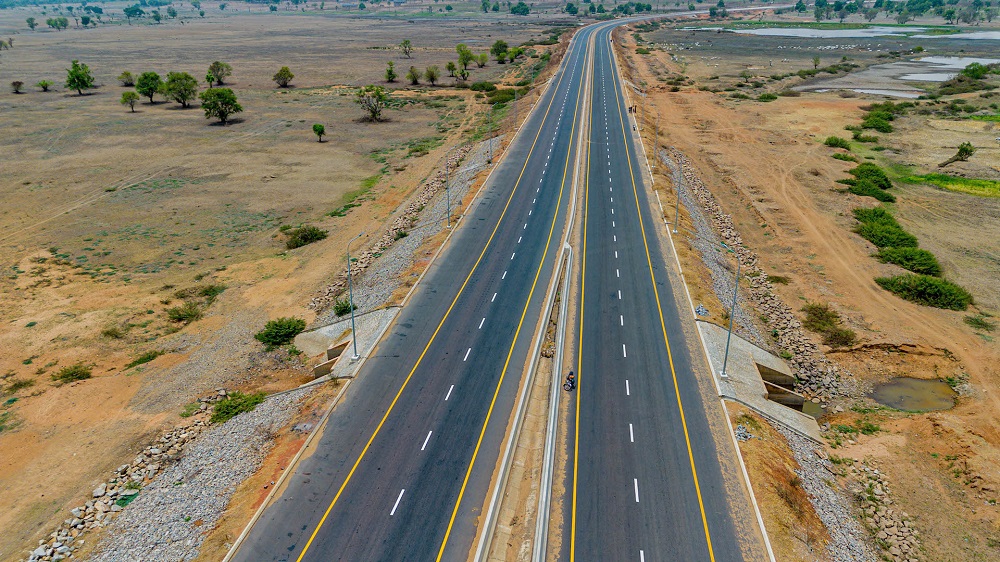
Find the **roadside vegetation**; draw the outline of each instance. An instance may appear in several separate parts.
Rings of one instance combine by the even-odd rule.
[[[857,339],[854,331],[842,326],[840,315],[827,304],[819,303],[809,303],[801,309],[806,316],[802,326],[823,336],[823,343],[832,347],[845,347],[853,345]]]
[[[266,394],[262,392],[247,394],[238,391],[234,391],[225,398],[215,404],[210,420],[213,423],[223,423],[242,413],[248,412],[253,410],[266,399]]]
[[[285,345],[291,344],[296,336],[304,330],[306,326],[305,320],[292,317],[284,317],[268,321],[263,329],[253,337],[264,344],[266,352]]]

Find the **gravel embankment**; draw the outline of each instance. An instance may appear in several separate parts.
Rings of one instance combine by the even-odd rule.
[[[309,393],[309,388],[271,397],[251,412],[242,414],[225,423],[209,428],[193,443],[180,460],[164,469],[112,523],[92,560],[96,562],[128,562],[181,561],[194,559],[205,536],[205,530],[213,527],[222,514],[237,486],[258,469],[270,448],[274,432],[286,424],[297,409],[295,405]]]
[[[809,496],[812,504],[831,537],[827,552],[832,562],[863,562],[876,561],[880,558],[869,544],[870,538],[854,517],[848,500],[824,481],[833,478],[830,461],[817,454],[814,443],[792,431],[776,425],[776,429],[784,435],[800,468],[795,471],[802,482],[802,486]]]

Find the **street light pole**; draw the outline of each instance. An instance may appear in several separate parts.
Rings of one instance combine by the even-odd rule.
[[[446,156],[446,200],[447,226],[450,230],[451,223],[450,222],[450,177],[449,173],[450,163],[450,155],[456,147],[453,147],[447,151]]]
[[[721,373],[721,378],[728,378],[727,368],[728,362],[728,358],[733,327],[738,291],[739,276],[741,264],[738,255],[736,255],[737,265],[736,275],[734,281],[734,286],[733,297],[730,312],[730,319],[726,345],[723,366]],[[735,254],[735,252],[727,247],[727,249]]]
[[[351,311],[351,328],[353,347],[353,353],[352,360],[357,360],[359,356],[357,348],[357,336],[355,328],[355,308],[353,298],[353,286],[351,260],[350,245],[356,240],[366,233],[362,232],[350,240],[347,245],[348,276],[349,280],[349,303]]]

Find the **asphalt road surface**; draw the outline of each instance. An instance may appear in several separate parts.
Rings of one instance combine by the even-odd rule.
[[[482,199],[469,211],[444,254],[437,260],[391,329],[375,349],[329,421],[313,455],[299,463],[283,494],[266,510],[234,558],[242,562],[279,561],[390,561],[465,560],[474,540],[476,521],[487,491],[545,291],[556,258],[570,198],[586,50],[593,28],[578,31],[558,72],[491,179]]]
[[[571,428],[571,461],[570,521],[562,558],[571,560],[698,561],[743,560],[730,512],[729,501],[747,501],[727,497],[717,454],[735,454],[731,442],[715,443],[710,432],[702,399],[666,271],[663,252],[656,238],[653,212],[656,202],[648,199],[641,177],[640,158],[633,140],[633,123],[610,52],[609,28],[597,32],[587,179],[585,190],[584,246],[579,311],[575,428]]]

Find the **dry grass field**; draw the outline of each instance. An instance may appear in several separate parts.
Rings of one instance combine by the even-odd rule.
[[[313,319],[307,303],[344,265],[344,242],[361,230],[376,231],[441,162],[448,148],[468,141],[483,119],[485,106],[468,89],[457,89],[443,68],[461,42],[482,53],[499,38],[513,46],[547,39],[558,21],[463,11],[456,17],[420,14],[427,2],[396,13],[381,7],[363,18],[348,10],[268,13],[258,5],[206,3],[204,19],[185,3],[177,20],[109,24],[90,29],[27,30],[25,17],[46,18],[35,9],[0,10],[0,35],[14,38],[13,48],[0,54],[0,179],[0,395],[0,528],[0,560],[14,560],[85,497],[106,471],[122,463],[164,426],[174,424],[183,405],[219,386],[280,390],[306,379],[299,359],[263,354],[252,336],[268,318],[291,315]],[[172,102],[141,100],[133,114],[118,101],[124,89],[115,79],[122,71],[189,72],[202,83],[208,65],[217,59],[231,64],[234,72],[227,81],[245,110],[224,127],[206,119],[198,107],[184,109]],[[373,82],[396,89],[384,123],[367,123],[353,98],[356,87]],[[326,241],[286,251],[280,226],[312,224],[330,232]],[[516,65],[471,67],[471,80],[521,79],[539,59],[528,58]],[[62,87],[70,59],[89,64],[98,86],[81,96]],[[441,66],[440,85],[409,87],[402,78],[409,66]],[[50,377],[77,362],[92,367],[93,379],[58,386]],[[168,310],[188,302],[201,306],[204,318],[186,325],[170,320]],[[290,88],[278,89],[270,77],[283,65],[296,74]],[[399,82],[383,84],[386,62],[395,61]],[[164,354],[132,369],[125,366],[150,350]],[[406,38],[415,45],[410,59],[394,47]],[[321,144],[312,133],[313,123],[325,124],[327,135]],[[56,84],[48,93],[32,85],[44,78]],[[17,79],[27,85],[19,95],[5,85]],[[111,4],[104,11],[117,14],[125,4]]]

